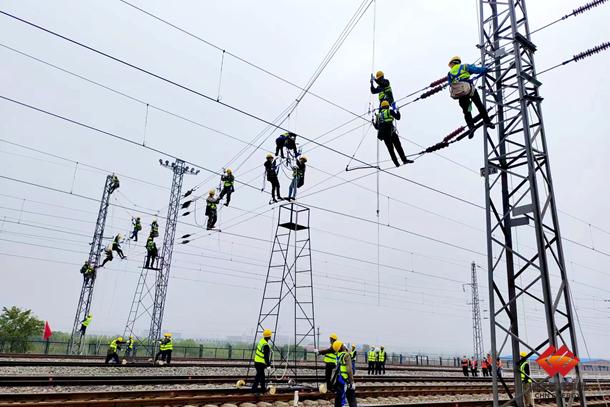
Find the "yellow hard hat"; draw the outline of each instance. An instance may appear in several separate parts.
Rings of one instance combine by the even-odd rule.
[[[230,168],[228,168],[224,171],[227,171],[225,172],[231,174],[232,173],[232,169]]]
[[[387,100],[383,100],[381,103],[381,107],[384,108],[386,108],[390,106],[389,102]]]
[[[352,344],[351,346],[353,350],[354,349],[356,348],[356,344]]]
[[[271,153],[268,153],[266,156],[266,158],[272,158],[275,156]]]
[[[384,349],[384,346],[382,345],[379,347],[382,349]]]
[[[329,337],[331,339],[336,341],[338,338],[337,334],[336,333],[332,333]]]
[[[343,346],[343,342],[337,340],[333,343],[332,347],[335,352],[336,352],[340,351]]]
[[[170,333],[164,333],[164,337],[170,337],[173,335]]]
[[[459,56],[456,56],[452,57],[449,61],[448,66],[451,67],[451,66],[454,61],[458,63],[461,63],[461,58]]]
[[[522,351],[521,353],[520,351],[520,356],[523,357],[527,356],[527,352]]]
[[[381,71],[377,71],[375,75],[376,79],[380,79],[379,78],[384,76],[384,72],[380,70]]]
[[[269,329],[265,329],[263,332],[263,337],[266,338],[270,338],[272,335],[272,331]]]
[[[123,341],[123,337],[121,336],[120,335],[117,339],[118,342],[122,342]]]
[[[210,189],[209,191],[209,195],[214,195],[216,191],[214,190],[216,189]]]
[[[299,159],[305,162],[306,162],[308,161],[307,157],[302,155],[302,156],[299,157]]]

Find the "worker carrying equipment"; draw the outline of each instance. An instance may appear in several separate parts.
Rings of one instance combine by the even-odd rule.
[[[118,178],[117,176],[113,174],[111,178],[111,181],[109,187],[108,193],[111,194],[117,189],[120,187],[120,183]]]
[[[254,355],[254,362],[256,371],[256,375],[253,383],[252,390],[255,394],[259,392],[263,393],[267,391],[266,383],[265,370],[271,368],[271,352],[269,342],[272,335],[272,331],[266,328],[263,332],[263,336],[258,343]],[[260,391],[258,390],[260,385]]]
[[[323,361],[325,364],[325,381],[328,389],[332,389],[332,381],[331,383],[332,374],[336,367],[336,353],[333,349],[333,345],[338,339],[337,335],[333,332],[329,337],[330,346],[327,349],[321,350],[314,349],[314,352],[320,355],[324,355]]]
[[[465,120],[470,131],[469,138],[474,137],[475,123],[471,112],[472,108],[472,103],[474,103],[485,124],[492,129],[495,127],[482,103],[480,96],[471,78],[471,74],[485,74],[490,70],[486,67],[480,67],[470,64],[462,64],[459,55],[451,58],[448,65],[450,69],[448,73],[448,81],[451,97],[458,100],[463,112]]]
[[[234,191],[234,178],[231,168],[226,168],[225,173],[221,177],[221,181],[223,185],[222,189],[219,196],[219,200],[222,200],[225,195],[227,197],[224,205],[227,206],[230,204],[231,195]]]
[[[140,216],[136,218],[132,218],[132,222],[133,228],[130,238],[137,242],[138,240],[138,234],[139,232],[142,228]]]
[[[165,333],[163,339],[159,341],[159,351],[155,357],[155,363],[160,358],[163,364],[169,365],[171,362],[171,355],[173,350],[172,335],[171,333]]]
[[[147,253],[145,267],[146,269],[155,268],[155,262],[158,255],[158,250],[153,238],[150,236],[147,240],[146,247]]]
[[[378,139],[384,141],[390,155],[390,156],[396,167],[400,165],[395,154],[394,150],[395,148],[404,164],[414,163],[406,157],[394,124],[394,119],[400,120],[401,115],[398,109],[390,109],[390,105],[389,102],[384,100],[381,104],[380,110],[377,113],[373,122],[373,126],[378,130]]]
[[[280,193],[280,185],[277,173],[279,169],[274,158],[273,154],[269,153],[266,157],[266,160],[264,164],[266,178],[271,184],[271,188],[272,202],[277,204],[278,200],[283,200]]]
[[[91,313],[89,313],[81,323],[80,331],[81,335],[81,336],[86,334],[85,333],[87,328],[90,324],[93,318]]]
[[[386,354],[385,349],[384,351],[384,346],[380,346],[380,348],[377,353],[376,369],[376,373],[377,375],[386,374],[385,370]]]
[[[343,343],[338,340],[333,343],[332,348],[336,355],[336,368],[334,369],[332,381],[336,395],[335,396],[335,406],[340,407],[348,403],[350,407],[357,407],[355,388],[354,376],[352,368],[352,362],[351,357]]]
[[[113,260],[112,245],[112,243],[111,243],[104,249],[104,253],[106,257],[105,257],[103,262],[102,263],[99,267],[104,267],[104,265],[108,262]]]
[[[118,337],[112,340],[109,344],[105,361],[106,365],[111,360],[115,361],[114,362],[114,363],[119,364],[118,350],[122,350],[121,349],[120,345],[124,344],[123,338],[119,335]]]
[[[153,238],[153,239],[159,236],[159,227],[158,223],[156,219],[153,219],[153,220],[151,224],[151,230],[149,236]]]
[[[215,198],[215,189],[210,189],[208,196],[206,200],[206,209],[205,214],[208,218],[207,226],[207,230],[214,229],[217,219],[217,205],[221,198]]]
[[[384,101],[386,101],[390,104],[394,104],[394,99],[392,91],[389,80],[385,78],[383,71],[377,71],[375,75],[371,74],[370,83],[370,90],[372,94],[378,94],[378,97],[380,104]],[[374,86],[375,82],[378,86]]]
[[[285,132],[276,138],[276,147],[275,156],[281,156],[281,158],[285,158],[284,153],[284,146],[287,151],[292,150],[295,158],[299,156],[297,149],[296,142],[296,134],[291,132]]]
[[[126,257],[123,253],[122,248],[121,250],[120,244],[123,238],[123,237],[120,233],[115,236],[115,237],[112,243],[112,250],[117,252],[117,253],[121,259],[125,259]]]
[[[85,261],[84,265],[80,268],[80,273],[83,274],[84,279],[84,283],[86,284],[90,281],[89,280],[93,278],[95,274],[95,270],[88,261]]]
[[[304,186],[304,178],[306,167],[307,157],[303,156],[300,156],[296,163],[296,164],[293,168],[293,178],[291,183],[289,187],[289,191],[288,200],[291,201],[295,199],[297,192],[297,188]]]

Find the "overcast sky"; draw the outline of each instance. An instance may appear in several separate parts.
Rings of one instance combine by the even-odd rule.
[[[198,338],[250,335],[255,327],[276,219],[266,193],[261,193],[263,156],[273,148],[278,131],[264,132],[265,124],[0,14],[0,94],[166,152],[217,172],[230,164],[238,180],[256,187],[238,185],[230,207],[220,210],[218,226],[226,233],[209,234],[194,224],[204,224],[203,207],[197,206],[197,217],[181,217],[177,235],[196,234],[192,244],[175,246],[163,329]],[[371,220],[367,222],[311,208],[311,231],[317,322],[324,338],[333,331],[349,342],[383,344],[390,350],[452,354],[472,352],[470,296],[470,263],[476,261],[485,318],[488,300],[484,210],[384,173],[380,178],[380,284],[378,288],[375,174],[369,170],[344,172],[348,158],[300,140],[309,159],[302,203]],[[0,305],[30,308],[56,330],[70,330],[82,281],[79,269],[88,253],[99,203],[76,195],[99,199],[106,174],[114,171],[121,177],[121,188],[113,197],[111,206],[105,234],[128,233],[132,216],[142,216],[146,235],[153,212],[165,217],[172,173],[158,165],[158,158],[171,159],[146,149],[0,99],[1,175],[66,191],[74,196],[1,178],[0,209]],[[544,116],[563,236],[581,244],[565,242],[564,248],[581,331],[581,356],[610,357],[610,222],[608,216],[609,97],[607,78],[610,54],[606,52],[541,75]],[[271,121],[300,95],[299,89],[226,54],[219,93],[219,72],[223,53],[116,0],[91,2],[0,1],[1,9]],[[313,86],[311,91],[356,114],[367,112],[371,99],[368,81],[372,68],[384,70],[398,99],[446,75],[448,58],[458,54],[467,62],[479,59],[477,1],[378,0],[376,8],[375,54],[373,59],[373,8],[369,9]],[[132,0],[138,5],[215,45],[293,83],[304,87],[361,1],[251,2],[233,0],[168,2]],[[391,171],[414,181],[484,206],[482,137],[480,133],[434,155],[426,155],[411,166]],[[127,260],[116,259],[98,275],[95,291],[91,332],[122,334],[144,256],[143,243],[125,246]],[[610,39],[610,7],[604,6],[534,34],[539,71]],[[459,106],[445,92],[404,108],[399,128],[407,154],[437,142],[464,122]],[[307,138],[316,138],[354,116],[308,94],[284,125]],[[364,121],[359,120],[319,140],[351,157],[362,139],[356,158],[369,162],[376,160],[376,134]],[[582,5],[576,1],[560,0],[528,3],[531,28],[537,28]],[[544,329],[540,308],[525,302],[519,311],[531,336]],[[219,177],[203,170],[198,176],[185,176],[184,190],[198,186],[197,195],[217,186]],[[129,95],[125,97],[5,48],[12,48]],[[282,321],[279,334],[289,334],[292,324]],[[488,319],[484,320],[485,349],[489,347]],[[287,194],[289,179],[281,174],[282,194]],[[405,231],[428,236],[452,245],[431,241]],[[6,141],[43,151],[47,155],[22,148]],[[390,158],[382,147],[381,160]],[[531,244],[525,236],[518,244]]]

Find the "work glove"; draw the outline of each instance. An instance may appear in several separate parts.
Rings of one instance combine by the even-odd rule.
[[[392,102],[391,107],[394,111],[398,111],[398,107],[396,106],[396,102]]]
[[[318,355],[319,354],[319,350],[318,349],[314,349],[314,354]]]
[[[370,79],[371,84],[374,82],[375,78],[373,74],[371,74]]]
[[[356,387],[355,383],[350,383],[348,386],[349,389],[355,390],[356,388]]]
[[[269,372],[271,372],[271,366],[267,366],[266,370]]]

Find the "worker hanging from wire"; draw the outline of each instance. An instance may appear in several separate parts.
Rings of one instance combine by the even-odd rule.
[[[449,62],[448,83],[450,87],[450,94],[453,99],[457,99],[464,115],[465,120],[470,131],[468,137],[470,139],[474,136],[475,128],[475,123],[471,111],[473,102],[485,124],[492,129],[496,127],[491,121],[487,111],[483,105],[479,94],[470,75],[475,74],[483,75],[490,70],[486,67],[478,67],[472,64],[462,64],[460,56],[453,56]]]
[[[84,279],[84,283],[86,284],[94,277],[95,271],[94,267],[91,265],[89,261],[85,261],[84,265],[80,268],[80,273],[83,274]]]
[[[113,251],[112,247],[113,245],[111,242],[104,250],[105,257],[102,263],[99,267],[101,268],[104,267],[105,264],[113,260]]]
[[[304,156],[300,156],[293,168],[293,178],[289,188],[288,200],[292,201],[296,199],[297,189],[304,185],[304,178],[306,167],[307,158]]]
[[[158,219],[153,219],[152,223],[151,224],[151,229],[150,234],[149,236],[153,238],[153,239],[159,236],[159,226],[157,220]]]
[[[281,158],[285,158],[284,153],[284,146],[288,153],[291,149],[295,158],[299,156],[297,149],[296,142],[296,134],[291,132],[285,132],[276,138],[276,148],[275,155],[276,157],[281,156]]]
[[[231,195],[234,191],[234,178],[231,168],[226,168],[225,173],[221,177],[221,181],[223,185],[220,194],[219,198],[221,201],[226,194],[226,200],[224,204],[225,206],[229,206]]]
[[[381,106],[379,112],[377,112],[373,121],[373,125],[378,131],[377,138],[385,143],[391,158],[397,168],[400,166],[394,150],[395,148],[404,164],[414,163],[406,157],[394,124],[394,119],[400,120],[401,115],[398,109],[390,109],[390,104],[387,100],[381,101]]]
[[[278,201],[283,199],[280,193],[280,185],[278,175],[279,168],[277,164],[273,154],[268,153],[264,165],[265,170],[266,178],[271,184],[271,192],[272,200],[268,203],[277,203]]]
[[[123,252],[120,245],[121,241],[123,240],[123,236],[119,233],[120,234],[117,234],[113,240],[112,245],[112,250],[117,252],[117,253],[121,259],[125,259],[126,257]]]
[[[153,238],[149,237],[147,240],[146,247],[147,253],[145,267],[146,269],[155,268],[156,260],[156,259],[158,255],[158,250],[155,242]]]
[[[210,189],[208,196],[206,200],[206,209],[205,214],[208,218],[207,226],[207,230],[214,229],[217,219],[217,205],[220,199],[215,197],[216,189]]]
[[[111,178],[111,181],[109,187],[108,193],[111,194],[117,189],[120,187],[120,183],[118,178],[117,176],[113,174]]]
[[[381,104],[384,100],[395,107],[393,95],[389,80],[385,78],[383,71],[377,71],[375,75],[371,74],[370,83],[370,89],[372,94],[378,94],[379,103]],[[376,82],[378,86],[374,86]]]
[[[137,242],[138,240],[138,236],[139,230],[140,232],[142,228],[140,216],[136,218],[132,218],[132,224],[133,228],[131,233],[130,238],[131,239]]]

